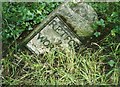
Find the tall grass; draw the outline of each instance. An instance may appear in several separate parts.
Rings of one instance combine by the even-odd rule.
[[[104,85],[116,85],[120,84],[120,67],[119,69],[120,63],[120,55],[118,55],[119,48],[120,44],[115,45],[115,50],[113,50],[114,48],[113,49],[114,46],[111,46],[111,51],[108,53],[103,53],[105,52],[105,48],[104,47],[100,47],[98,50],[92,51],[94,50],[87,48],[84,52],[80,53],[77,53],[73,51],[62,51],[58,50],[54,51],[54,50],[41,56],[31,55],[27,53],[19,52],[21,53],[14,54],[10,53],[7,57],[1,60],[1,62],[3,65],[4,70],[3,71],[3,77],[2,75],[3,80],[3,84],[14,85],[59,85]],[[110,66],[110,57],[114,57],[114,59],[111,59],[114,61],[113,66]]]

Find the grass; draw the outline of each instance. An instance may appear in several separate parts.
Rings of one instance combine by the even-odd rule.
[[[62,51],[58,50],[54,51],[54,50],[49,53],[44,54],[39,56],[27,53],[19,52],[15,54],[14,54],[10,52],[9,53],[6,58],[2,59],[1,62],[3,65],[4,71],[3,69],[3,74],[2,78],[3,80],[3,84],[12,85],[119,85],[120,83],[120,54],[117,52],[120,52],[119,46],[120,48],[120,43],[112,43],[110,44],[109,45],[109,50],[104,47],[107,47],[102,45],[98,47],[100,48],[96,50],[95,50],[88,48],[83,52],[79,53],[77,53],[73,51]]]
[[[2,72],[2,83],[8,85],[120,85],[120,44],[119,35],[120,37],[119,29],[119,25],[120,21],[118,20],[120,16],[119,17],[119,12],[120,4],[118,3],[92,3],[94,4],[90,4],[95,10],[97,12],[99,21],[98,21],[97,25],[94,26],[96,30],[95,37],[99,36],[96,41],[96,40],[92,40],[92,42],[97,42],[98,41],[100,42],[98,43],[94,43],[83,51],[81,52],[68,51],[67,48],[65,51],[61,50],[52,51],[43,55],[38,56],[25,51],[18,51],[14,46],[11,50],[9,47],[9,51],[7,55],[3,58],[0,61],[3,67],[0,71],[1,74]],[[4,23],[2,37],[3,35],[3,45],[6,45],[5,47],[3,46],[3,50],[5,50],[11,42],[11,40],[15,40],[15,36],[16,38],[22,31],[27,30],[29,31],[29,27],[30,25],[30,30],[35,25],[39,24],[47,15],[59,5],[59,3],[48,3],[50,4],[44,3],[3,3],[3,15]],[[102,38],[104,38],[100,36],[107,36],[103,41],[99,41],[99,37]],[[33,19],[30,18],[34,15]],[[107,35],[111,33],[111,36]],[[118,34],[118,38],[116,38],[117,36]],[[18,16],[15,15],[18,14]]]

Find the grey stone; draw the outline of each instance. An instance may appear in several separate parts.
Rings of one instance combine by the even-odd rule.
[[[68,26],[67,25],[60,17],[56,15],[55,17],[51,19],[49,23],[38,33],[35,37],[28,42],[27,46],[30,50],[35,52],[37,54],[41,54],[45,52],[49,52],[52,48],[60,47],[61,49],[61,47],[68,48],[72,48],[74,44],[74,46],[76,46],[81,44],[81,42],[79,40],[71,30],[70,32],[70,27]]]
[[[27,45],[26,46],[33,52],[37,54],[42,54],[46,52],[50,52],[51,49],[62,48],[63,50],[67,48],[68,49],[75,48],[80,46],[82,42],[80,41],[79,37],[87,37],[91,35],[94,31],[91,26],[91,24],[95,22],[97,19],[97,15],[95,11],[94,11],[92,7],[85,3],[78,3],[66,2],[61,5],[54,11],[39,25],[38,26],[35,30],[24,39],[22,43],[27,43]]]
[[[75,3],[70,2],[63,4],[63,5],[58,11],[58,13],[64,17],[67,21],[66,22],[70,24],[73,28],[75,30],[72,30],[76,32],[78,36],[86,37],[91,35],[92,34],[94,30],[91,28],[91,24],[97,20],[97,15],[93,8],[87,4],[85,3]]]

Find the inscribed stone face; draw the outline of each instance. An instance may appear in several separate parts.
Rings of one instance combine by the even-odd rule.
[[[30,35],[28,35],[27,39],[22,42],[24,42],[29,40],[29,43],[28,41],[27,46],[31,51],[36,53],[37,54],[41,54],[45,52],[49,52],[51,49],[56,48],[75,48],[80,46],[82,42],[81,43],[80,37],[87,37],[91,35],[94,31],[91,26],[91,24],[95,22],[97,19],[97,15],[93,8],[87,4],[85,3],[78,3],[66,2],[61,5],[46,18]],[[39,32],[35,35],[33,34],[37,32]],[[30,37],[33,36],[33,37],[31,40]]]
[[[65,47],[63,48],[73,47],[73,45],[76,46],[80,45],[80,42],[76,35],[71,31],[69,26],[58,16],[56,16],[47,23],[49,24],[46,24],[46,25],[35,37],[28,42],[27,46],[30,50],[35,52],[36,54],[40,54],[45,52],[49,52],[50,50],[51,49],[55,47]]]

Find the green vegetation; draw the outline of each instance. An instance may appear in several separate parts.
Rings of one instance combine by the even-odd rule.
[[[94,52],[91,52],[91,49],[87,49],[81,54],[76,54],[73,52],[59,52],[61,51],[54,52],[54,51],[41,57],[39,56],[35,56],[23,53],[22,52],[6,58],[7,59],[2,60],[2,62],[4,66],[4,75],[3,73],[4,78],[3,83],[13,85],[17,85],[21,84],[26,85],[50,85],[68,85],[66,84],[75,85],[83,85],[87,84],[92,85],[107,85],[105,84],[118,85],[119,83],[119,66],[118,68],[119,61],[119,57],[117,54],[118,49],[117,46],[115,51],[112,52],[105,55],[103,55],[104,48],[102,48]],[[113,58],[109,58],[112,57],[114,57]],[[112,59],[113,59],[115,60],[113,61]]]
[[[96,30],[100,33],[98,33],[94,32],[97,33],[94,35],[98,37],[101,33],[102,35],[105,34],[108,30],[108,34],[110,31],[112,36],[116,36],[116,35],[120,34],[120,19],[119,21],[120,17],[120,10],[119,12],[120,7],[120,3],[114,3],[116,2],[112,3],[100,3],[94,4],[92,3],[93,8],[95,9],[98,14],[99,20],[93,25]]]
[[[3,3],[3,30],[2,36],[3,38],[3,43],[5,46],[9,46],[12,41],[17,39],[23,31],[28,31],[28,32],[34,28],[37,24],[41,23],[42,20],[54,10],[52,9],[54,9],[60,4],[58,3],[45,3],[47,2],[35,3],[29,2],[27,3]],[[8,42],[9,40],[9,44]]]
[[[120,7],[120,3],[89,3],[95,10],[97,12],[99,19],[93,26],[95,30],[94,35],[87,39],[90,41],[84,51],[75,53],[74,51],[68,52],[70,51],[61,51],[59,50],[50,52],[50,53],[38,56],[31,54],[27,51],[22,51],[20,50],[14,53],[14,49],[9,49],[9,51],[7,55],[0,61],[3,66],[3,70],[2,74],[3,84],[10,85],[69,85],[120,85],[120,10],[119,12]],[[9,46],[14,39],[15,41],[24,30],[29,31],[33,29],[38,24],[53,10],[61,3],[54,3],[56,2],[50,3],[32,3],[28,2],[30,3],[3,3],[3,31],[2,35],[3,37],[3,43],[4,45],[3,50]]]

